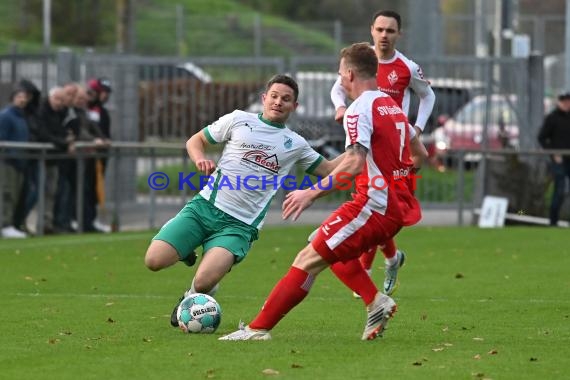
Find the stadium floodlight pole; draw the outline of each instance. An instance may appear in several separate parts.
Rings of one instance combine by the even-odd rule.
[[[565,66],[565,86],[564,90],[566,91],[570,90],[570,0],[566,0],[565,25]]]

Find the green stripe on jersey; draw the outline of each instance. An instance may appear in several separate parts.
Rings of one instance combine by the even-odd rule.
[[[324,158],[321,154],[315,161],[306,171],[307,173],[312,174],[313,174],[313,172],[320,164],[324,159]]]
[[[258,216],[252,223],[251,226],[257,228],[259,224],[263,221],[267,213],[271,203],[275,195],[275,193],[269,200],[268,202],[262,211]]]
[[[219,183],[222,177],[222,174],[221,170],[219,170],[213,185],[213,189],[210,196],[210,202],[213,204],[215,204],[215,200],[217,195]]]
[[[207,140],[210,144],[217,144],[217,140],[216,142],[210,133],[208,127],[204,127],[206,128],[203,128],[204,134]]]

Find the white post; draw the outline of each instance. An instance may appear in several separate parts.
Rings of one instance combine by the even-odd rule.
[[[487,40],[487,14],[485,5],[484,0],[475,0],[475,55],[478,57],[488,57],[489,51]]]
[[[43,0],[43,44],[46,51],[50,49],[51,41],[51,0]]]

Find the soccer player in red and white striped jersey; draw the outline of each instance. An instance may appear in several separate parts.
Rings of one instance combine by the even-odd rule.
[[[374,43],[372,47],[378,59],[376,81],[378,89],[391,96],[408,116],[410,102],[411,90],[420,98],[415,127],[416,131],[419,135],[423,130],[435,104],[435,95],[428,82],[424,77],[420,66],[408,58],[395,48],[396,43],[401,35],[401,18],[398,13],[390,10],[382,10],[375,13],[371,26],[371,33]],[[397,274],[399,267],[403,264],[405,257],[404,253],[396,249],[395,242],[391,239],[380,245],[385,258],[386,274],[384,285],[385,294],[393,294],[397,284]],[[336,110],[335,119],[341,122],[346,110],[346,94],[338,79],[331,91],[331,98]],[[376,252],[376,246],[362,253],[360,260],[365,269],[371,274],[372,265]]]
[[[324,221],[311,243],[299,252],[288,272],[274,287],[260,312],[248,326],[241,326],[239,330],[220,338],[220,340],[271,340],[270,330],[292,309],[306,297],[317,275],[328,267],[348,286],[360,295],[367,308],[367,319],[362,339],[371,340],[381,335],[389,320],[397,309],[393,299],[379,291],[358,260],[361,251],[390,239],[403,227],[417,223],[421,217],[420,207],[408,180],[413,167],[411,152],[416,148],[409,146],[420,144],[414,130],[408,123],[407,118],[394,100],[377,89],[375,80],[376,68],[376,57],[366,43],[357,43],[342,50],[339,71],[342,86],[354,101],[347,110],[344,119],[346,138],[346,152],[343,159],[319,187],[290,192],[283,204],[283,217],[295,219],[318,198],[338,189],[340,182],[339,173],[354,180],[357,185],[353,200],[345,202]],[[381,177],[386,186],[373,182]]]

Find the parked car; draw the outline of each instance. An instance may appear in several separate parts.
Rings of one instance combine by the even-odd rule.
[[[459,149],[472,150],[482,149],[484,128],[487,109],[487,97],[483,95],[478,95],[460,109],[455,115],[444,122],[442,127],[436,129],[432,134],[435,150],[435,157],[441,162],[447,165],[451,165],[453,160],[449,155],[449,150],[455,150]],[[487,128],[487,149],[519,148],[519,127],[521,115],[517,114],[517,95],[506,95],[494,94],[490,97],[491,102],[488,115]],[[467,153],[465,157],[465,162],[470,164],[477,163],[482,155],[478,153]],[[551,101],[545,100],[545,111],[551,106]]]
[[[450,116],[455,114],[459,109],[470,101],[475,96],[482,93],[485,89],[483,82],[468,79],[456,78],[429,78],[430,85],[436,96],[436,100],[431,114],[426,124],[423,135],[428,136],[445,122]],[[415,95],[411,97],[408,115],[410,122],[414,123],[417,117],[419,98]]]

